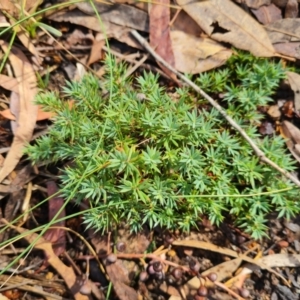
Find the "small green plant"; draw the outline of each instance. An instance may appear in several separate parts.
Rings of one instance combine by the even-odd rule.
[[[80,82],[68,82],[63,91],[66,96],[76,101],[71,110],[56,94],[49,92],[38,96],[37,102],[46,109],[57,113],[48,135],[41,138],[32,146],[28,146],[26,152],[34,163],[45,159],[53,161],[71,160],[72,164],[65,169],[61,178],[63,195],[68,198],[88,166],[87,174],[81,182],[77,192],[76,201],[88,199],[92,207],[91,212],[85,216],[85,224],[98,230],[108,230],[122,222],[128,223],[133,231],[139,231],[143,224],[168,228],[178,228],[187,231],[198,222],[201,215],[206,214],[213,223],[219,224],[227,213],[233,216],[236,222],[254,237],[259,238],[266,234],[266,214],[277,210],[279,217],[290,217],[300,211],[298,192],[291,183],[267,165],[261,164],[248,144],[230,128],[214,108],[209,108],[205,101],[186,88],[178,89],[174,98],[158,84],[157,76],[145,73],[135,81],[125,78],[126,69],[123,64],[117,64],[110,58],[106,63],[113,69],[113,76],[100,83],[98,79],[88,73]],[[262,116],[257,112],[257,106],[268,104],[273,91],[284,76],[284,69],[278,64],[241,54],[231,59],[223,70],[203,74],[196,81],[211,92],[223,93],[222,104],[248,134],[273,161],[289,172],[295,169],[293,161],[285,152],[284,141],[278,136],[262,138],[255,128]],[[277,190],[285,190],[284,194]]]

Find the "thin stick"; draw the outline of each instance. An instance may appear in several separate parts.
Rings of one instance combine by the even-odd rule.
[[[207,100],[213,107],[217,109],[222,116],[227,120],[230,125],[238,131],[241,135],[249,144],[255,153],[261,161],[269,165],[279,172],[294,183],[300,188],[300,181],[294,176],[279,166],[267,157],[263,151],[259,149],[257,145],[253,141],[247,134],[231,117],[227,115],[226,111],[212,98],[194,83],[185,76],[176,70],[158,55],[154,51],[146,40],[135,30],[131,30],[131,33],[141,44],[156,60],[167,68],[172,72],[177,75],[180,79],[186,83]]]

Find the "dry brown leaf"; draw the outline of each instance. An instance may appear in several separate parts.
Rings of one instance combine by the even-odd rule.
[[[187,34],[198,37],[199,36],[203,33],[203,31],[200,27],[184,10],[180,10],[179,14],[177,16],[172,25],[172,30],[176,30],[185,32]]]
[[[182,240],[180,241],[175,241],[171,244],[174,246],[179,246],[190,247],[199,248],[205,250],[207,250],[219,253],[233,257],[242,259],[242,260],[251,263],[249,264],[259,265],[259,269],[260,268],[265,269],[281,278],[285,281],[284,277],[273,270],[267,265],[263,264],[263,262],[259,262],[259,264],[258,264],[257,260],[253,259],[250,257],[244,254],[238,254],[237,252],[230,249],[217,246],[211,243],[195,240]]]
[[[229,0],[194,1],[184,0],[177,0],[178,4],[190,15],[211,38],[215,40],[229,43],[235,46],[236,48],[250,51],[253,55],[267,57],[273,56],[276,54],[265,30],[261,25],[242,9]]]
[[[41,65],[42,63],[42,55],[36,48],[33,42],[32,43],[32,39],[26,31],[22,30],[14,29],[17,31],[17,35],[19,39],[25,48],[35,57],[35,61],[37,65]]]
[[[105,44],[105,40],[103,39],[98,40],[96,35],[95,41],[94,39],[93,44],[90,53],[89,58],[87,64],[88,66],[98,61],[103,59],[103,47]]]
[[[206,276],[211,273],[216,273],[217,275],[217,280],[220,282],[229,277],[233,275],[232,274],[239,266],[242,260],[238,258],[220,264],[205,271],[205,272],[201,273],[202,276]],[[208,280],[205,280],[201,277],[196,276],[191,279],[185,284],[183,285],[182,289],[186,295],[190,296],[194,296],[201,285],[205,285],[206,287],[210,288],[214,287],[214,283]],[[183,298],[176,296],[172,296],[169,300],[173,299],[174,300],[179,300]],[[225,299],[224,297],[220,299]]]
[[[1,115],[5,118],[9,120],[16,120],[16,117],[11,113],[10,109],[6,109],[2,111],[0,111],[0,115]]]
[[[15,1],[7,0],[1,0],[0,5],[0,10],[1,10],[5,11],[11,15],[18,16],[22,15],[22,11],[18,8],[16,6],[14,2]],[[24,1],[24,9],[29,12],[31,12],[35,11],[38,6],[39,5],[44,1],[42,0],[37,1],[35,0],[28,0]],[[18,3],[17,1],[16,4]]]
[[[241,274],[249,274],[258,270],[259,270],[259,265],[261,264],[269,267],[270,268],[290,267],[294,268],[300,266],[300,255],[298,254],[290,254],[284,253],[286,254],[276,254],[265,256],[257,260],[257,265],[250,264],[246,264],[243,269],[242,268]],[[286,284],[289,285],[289,283]]]
[[[48,263],[58,272],[65,282],[68,287],[73,293],[75,300],[86,300],[90,299],[87,296],[83,295],[79,292],[80,287],[78,283],[77,278],[72,268],[65,265],[55,254],[53,250],[50,242],[46,241],[43,237],[39,237],[36,233],[32,233],[25,229],[21,227],[17,227],[11,224],[4,219],[1,219],[2,222],[15,230],[20,234],[24,234],[24,238],[29,244],[33,245],[35,249],[38,249],[44,251],[47,258]]]
[[[202,276],[206,276],[214,272],[217,276],[217,280],[220,282],[226,279],[227,278],[232,276],[232,275],[240,265],[242,261],[242,259],[238,258],[232,260],[224,262],[205,271],[201,273],[201,277],[199,279],[199,276],[195,276],[182,286],[181,290],[188,296],[194,296],[201,285],[205,285],[205,287],[209,288],[213,288],[215,287],[214,283],[209,280],[204,280]],[[183,298],[177,296],[175,295],[168,299],[171,300],[171,299],[175,300],[179,300]],[[221,299],[225,299],[223,296],[222,298],[218,298]],[[228,298],[231,299],[233,298]]]
[[[16,92],[17,94],[19,90],[18,87],[18,82],[15,78],[11,77],[1,74],[0,75],[0,86],[7,90]]]
[[[50,119],[54,117],[55,115],[55,113],[51,112],[45,112],[42,107],[43,106],[38,105],[38,109],[36,121],[40,121]],[[10,109],[5,109],[7,110],[0,111],[0,115],[9,120],[14,121],[16,120],[16,116],[12,113]],[[75,101],[71,100],[67,102],[70,109],[73,107]]]
[[[275,105],[271,105],[268,110],[267,113],[272,119],[277,120],[281,117],[281,112],[279,108],[278,104],[273,104]]]
[[[255,9],[257,9],[262,6],[265,5],[269,5],[271,2],[271,0],[234,0],[239,3],[244,3],[247,7]]]
[[[42,106],[38,106],[38,110],[37,119],[36,121],[47,120],[45,119],[50,119],[56,114],[49,112],[44,112],[41,107]],[[5,109],[7,110],[0,111],[0,114],[5,118],[13,121],[17,119],[16,118],[14,114],[13,115],[10,109]]]
[[[283,138],[287,138],[286,142],[287,146],[294,157],[299,163],[300,161],[300,153],[299,149],[300,141],[300,132],[299,128],[298,128],[291,123],[287,121],[283,121],[280,128],[281,130],[281,134],[285,137]]]
[[[207,250],[219,253],[233,257],[237,258],[239,255],[237,252],[230,249],[217,246],[211,243],[195,240],[182,240],[180,241],[175,241],[171,244],[174,246],[180,246],[197,248],[205,250]]]
[[[17,120],[19,120],[20,108],[20,98],[19,93],[11,92],[10,99],[10,107],[9,109],[12,114],[15,118],[14,120],[11,120],[11,128],[14,135],[16,134],[18,128],[18,124]]]
[[[149,233],[145,232],[145,231],[140,233],[140,234],[135,235],[131,233],[128,229],[120,229],[117,231],[116,242],[118,243],[122,242],[126,245],[126,249],[122,252],[126,254],[135,253],[144,253],[148,247],[151,241],[150,240]],[[124,268],[125,273],[128,274],[129,280],[133,280],[135,278],[131,277],[139,271],[138,266],[135,261],[131,260],[122,260],[122,265]]]
[[[55,182],[51,180],[47,182],[48,202],[48,221],[52,221],[54,217],[62,220],[53,224],[55,228],[51,227],[44,233],[44,239],[52,243],[53,245],[52,247],[54,251],[55,255],[59,256],[61,254],[66,250],[66,234],[64,229],[58,227],[64,227],[65,223],[64,219],[66,214],[64,209],[57,215],[58,211],[60,210],[64,203],[64,198],[57,196],[52,196],[58,192],[58,188]]]
[[[290,101],[286,101],[281,108],[282,114],[287,117],[291,119],[292,117],[293,119],[294,113],[294,101],[288,100]]]
[[[294,93],[294,105],[296,113],[300,114],[300,75],[294,72],[292,72],[288,71],[287,74],[288,80]]]
[[[289,0],[272,0],[272,4],[273,3],[277,6],[281,8],[284,8],[286,5],[288,1]]]
[[[121,42],[128,44],[128,45],[136,48],[140,49],[143,47],[136,40],[131,37],[130,32],[130,28],[120,25],[112,23],[108,20],[102,19],[103,24],[105,29],[105,33],[102,32],[102,29],[99,24],[98,17],[94,16],[87,15],[81,11],[76,9],[71,11],[60,11],[48,17],[48,18],[57,22],[68,22],[82,26],[98,32],[102,33],[102,37],[99,37],[99,39],[111,38],[112,37]],[[147,26],[147,32],[149,29]]]
[[[172,46],[174,52],[176,69],[181,72],[195,74],[209,70],[218,67],[222,65],[229,59],[232,54],[231,50],[225,47],[209,38],[202,38],[189,35],[182,31],[171,31]]]
[[[94,39],[94,35],[91,32],[89,33],[84,32],[83,29],[77,29],[76,27],[76,29],[72,31],[73,32],[69,34],[66,40],[66,44],[67,43],[69,47],[71,47],[78,44],[89,44],[93,43]]]
[[[296,59],[300,59],[300,42],[291,42],[289,43],[278,43],[273,45],[277,52],[286,56],[288,56]]]
[[[104,260],[106,266],[106,270],[112,283],[114,288],[120,299],[125,300],[137,299],[137,295],[136,291],[129,286],[130,281],[132,280],[137,272],[137,264],[132,261],[128,260],[128,261],[118,259],[115,264],[108,264],[106,260]],[[122,229],[120,228],[117,232],[117,236],[115,236],[117,242],[124,242],[126,246],[125,253],[142,253],[146,250],[150,243],[149,238],[149,232],[144,231],[139,234],[135,235],[131,234],[128,229]],[[91,241],[97,253],[107,253],[108,244],[108,240],[106,236],[95,233],[91,228],[89,231],[89,236],[91,236]]]
[[[147,13],[141,10],[129,5],[123,4],[118,4],[110,5],[108,10],[108,5],[103,3],[95,2],[95,5],[99,14],[101,15],[101,21],[114,24],[129,28],[138,30],[143,31],[149,31],[149,18]],[[94,8],[87,2],[76,3],[76,5],[79,9],[86,14],[90,15],[95,16]],[[98,19],[98,29],[99,27],[99,21]]]
[[[18,82],[20,102],[20,110],[19,117],[17,121],[18,127],[15,133],[13,142],[7,155],[3,166],[0,171],[0,183],[14,169],[22,156],[24,145],[29,142],[32,136],[36,121],[37,113],[37,105],[34,104],[35,97],[37,92],[36,83],[36,78],[34,70],[24,54],[17,48],[13,47],[9,54],[9,59],[14,70],[15,75]],[[8,52],[8,44],[2,40],[0,44],[4,52]]]
[[[282,19],[282,15],[281,11],[278,7],[273,4],[267,6],[263,6],[258,9],[251,9],[252,12],[256,17],[259,22],[265,25],[267,24],[274,23],[274,22],[279,20]]]
[[[270,39],[273,44],[279,43],[294,42],[300,41],[300,19],[283,19],[275,22],[269,25],[265,26],[265,28]]]
[[[20,2],[8,1],[1,1],[0,8],[1,9],[3,4],[3,9],[7,11],[11,15],[16,18],[10,18],[11,25],[13,25],[17,22],[14,20],[18,20],[25,15],[28,15],[36,10],[38,6],[44,1],[42,0],[37,1],[33,0],[28,0],[24,1],[24,6],[21,7]],[[16,31],[19,39],[22,43],[34,56],[37,64],[39,65],[42,63],[41,54],[36,48],[31,39],[28,32],[19,26],[14,26],[12,30]]]
[[[149,16],[150,20],[150,44],[157,54],[163,58],[167,63],[173,67],[175,67],[175,61],[170,34],[170,25],[169,27],[170,19],[170,10],[169,6],[170,2],[169,0],[159,0],[151,5]],[[176,75],[165,67],[158,63],[163,71],[169,76],[176,81]]]
[[[31,181],[36,175],[32,173],[32,167],[30,163],[24,167],[16,172],[16,177],[11,181],[10,185],[11,189],[10,194],[7,200],[3,213],[4,214],[7,221],[11,221],[15,218],[16,214],[16,207],[18,203],[18,199],[23,199],[25,198],[25,194],[24,185]],[[8,239],[10,233],[6,231],[0,234],[0,241],[2,242]]]
[[[207,270],[201,273],[201,275],[206,276],[210,274],[211,273],[216,273],[217,275],[218,281],[222,281],[231,276],[237,269],[240,265],[242,261],[242,259],[241,258],[237,258],[232,260],[226,261]],[[198,276],[195,276],[190,280],[186,283],[186,287],[185,287],[187,294],[189,290],[194,289],[194,290],[199,288],[200,286],[200,281]],[[214,285],[213,282],[209,281],[206,284],[206,286],[210,286],[212,287]]]
[[[117,295],[119,300],[138,300],[138,295],[136,291],[136,290],[129,286],[129,282],[127,282],[127,278],[124,274],[122,267],[118,265],[118,259],[117,262],[113,264],[107,264],[106,267],[106,271]]]
[[[298,1],[296,0],[288,0],[287,4],[286,4],[284,16],[286,18],[297,18],[298,16],[299,9],[298,6]]]

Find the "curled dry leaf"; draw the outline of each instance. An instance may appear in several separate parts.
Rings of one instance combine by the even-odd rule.
[[[188,73],[195,74],[199,73],[213,69],[222,65],[229,59],[233,52],[217,42],[209,38],[202,38],[186,34],[185,32],[176,30],[175,31],[171,31],[171,35],[173,50],[175,57],[175,65],[177,70],[184,73]]]
[[[296,113],[299,114],[300,112],[300,75],[296,73],[292,72],[287,72],[288,80],[294,93],[294,105]]]
[[[253,55],[266,57],[275,56],[275,51],[264,28],[246,12],[238,6],[229,0],[192,1],[186,0],[177,0],[178,4],[190,15],[211,38],[218,41],[230,43],[237,48],[250,51]]]
[[[299,163],[300,161],[300,129],[295,126],[291,123],[287,121],[283,121],[280,128],[281,130],[281,134],[287,139],[286,142],[287,146],[292,154]]]
[[[18,82],[19,102],[19,116],[17,122],[17,127],[15,132],[14,139],[9,152],[0,171],[0,183],[14,169],[22,156],[23,152],[23,148],[27,142],[29,142],[32,136],[36,121],[37,113],[37,106],[33,103],[37,92],[36,83],[37,82],[34,70],[32,66],[23,53],[17,48],[13,47],[9,53],[9,59],[13,67],[16,78]],[[0,45],[5,53],[9,51],[8,45],[5,41],[0,41]]]

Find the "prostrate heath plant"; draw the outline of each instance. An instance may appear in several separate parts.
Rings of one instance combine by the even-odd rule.
[[[85,224],[98,230],[108,230],[122,222],[126,222],[133,231],[139,231],[144,224],[172,229],[176,228],[189,231],[205,213],[213,223],[219,224],[229,213],[236,222],[254,237],[259,238],[266,234],[266,214],[277,210],[279,217],[290,217],[300,211],[298,192],[292,184],[269,166],[260,163],[250,147],[226,122],[219,113],[187,88],[179,89],[172,95],[159,85],[157,76],[147,73],[135,80],[125,79],[126,67],[108,58],[107,63],[113,70],[113,77],[100,81],[89,73],[79,82],[68,82],[63,90],[64,94],[76,102],[71,109],[54,92],[40,94],[37,100],[44,108],[57,114],[48,135],[38,139],[35,145],[28,147],[26,152],[34,163],[46,159],[51,161],[68,160],[73,161],[61,177],[62,194],[67,198],[71,193],[88,166],[87,174],[81,182],[76,195],[77,203],[88,198],[93,209],[85,217]],[[265,105],[271,101],[270,97],[285,73],[281,65],[240,53],[231,59],[223,70],[202,74],[196,81],[203,89],[213,93],[223,93],[222,104],[247,133],[272,160],[287,171],[293,171],[295,167],[292,158],[286,153],[283,139],[277,136],[262,138],[257,131],[257,125],[262,117],[257,111],[257,107]],[[284,193],[275,192],[286,188]],[[112,92],[109,99],[108,91]]]

